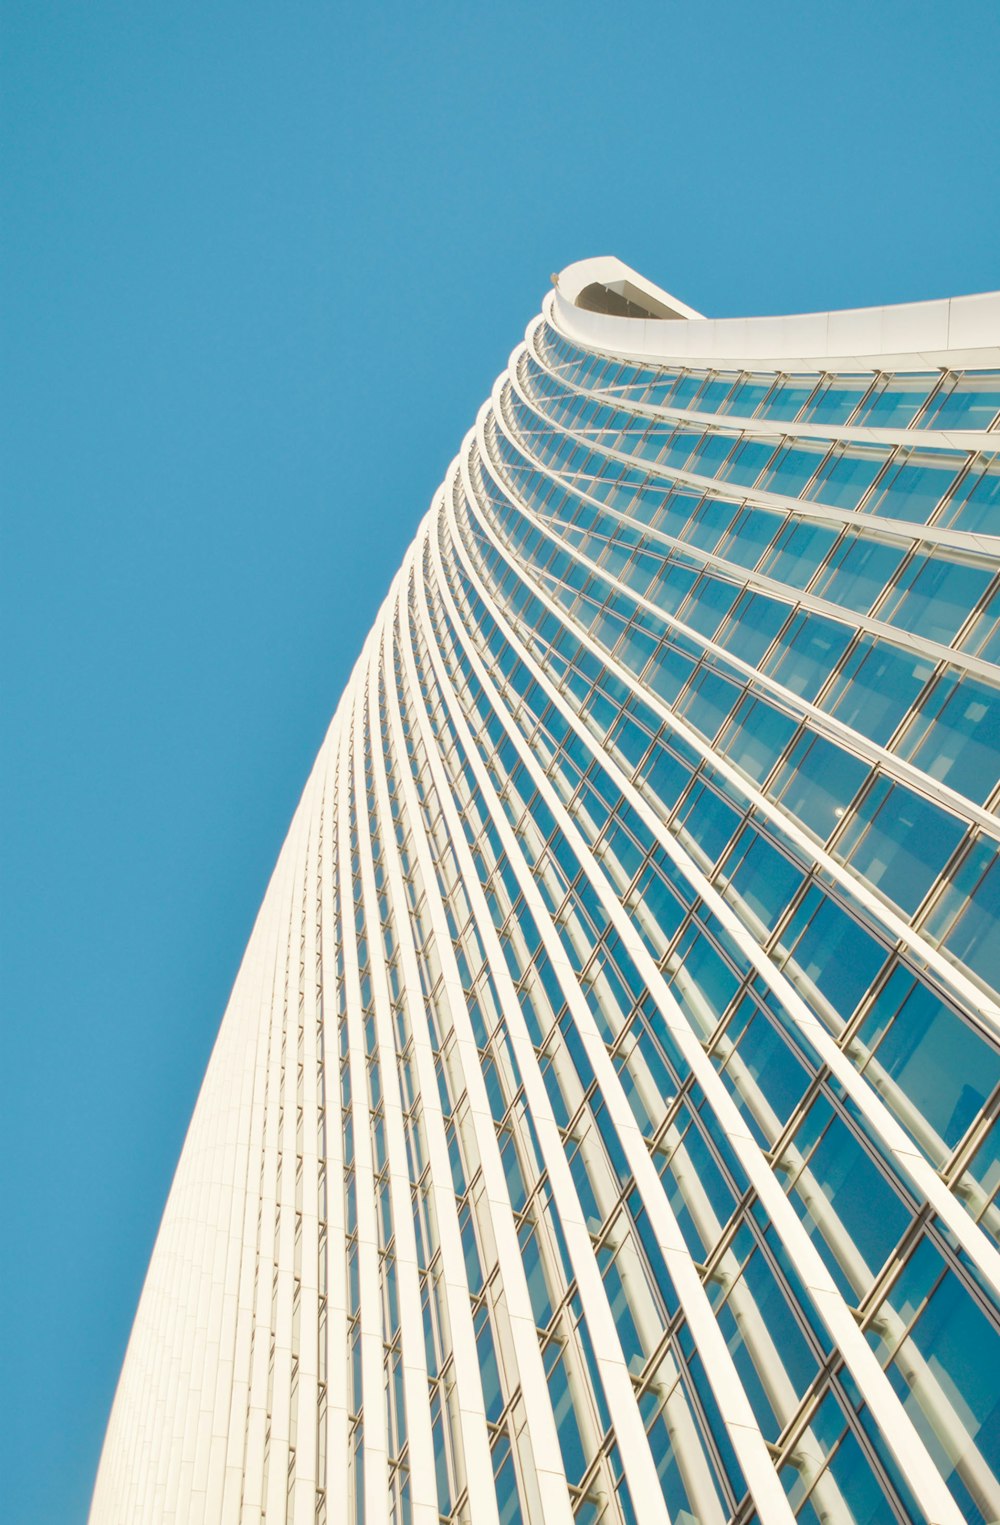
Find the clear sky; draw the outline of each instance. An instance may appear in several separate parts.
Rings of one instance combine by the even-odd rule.
[[[478,407],[559,267],[587,254],[615,253],[708,315],[807,310],[945,296],[999,286],[1000,9],[995,0],[690,3],[365,3],[241,0],[6,0],[2,75],[2,358],[4,950],[3,1343],[0,1516],[6,1525],[73,1525],[84,1521],[106,1419],[160,1212],[229,988],[295,803],[351,665],[403,551]]]

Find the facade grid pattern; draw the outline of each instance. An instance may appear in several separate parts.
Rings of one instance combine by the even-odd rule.
[[[396,578],[322,746],[268,889],[220,1031],[163,1218],[107,1432],[91,1525],[430,1525],[849,1522],[1000,1521],[1000,877],[1000,320],[994,344],[825,354],[697,342],[707,323],[652,288],[628,271],[628,317],[601,260],[565,271],[470,431]]]

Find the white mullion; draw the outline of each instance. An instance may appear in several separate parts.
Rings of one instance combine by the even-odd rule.
[[[259,1219],[254,1300],[254,1336],[248,1404],[247,1446],[241,1503],[241,1525],[259,1525],[267,1505],[264,1487],[264,1455],[268,1453],[268,1482],[273,1465],[268,1386],[270,1350],[274,1334],[272,1324],[273,1282],[277,1260],[277,1164],[279,1151],[278,1116],[281,1103],[281,1049],[287,993],[289,951],[292,938],[290,900],[286,911],[286,897],[290,897],[290,857],[283,854],[274,880],[275,914],[278,924],[270,1014],[264,1125],[258,1184]]]
[[[234,1052],[246,1046],[252,1061],[250,1102],[241,1108],[240,1135],[246,1140],[243,1194],[236,1194],[234,1179],[228,1182],[229,1193],[235,1196],[232,1206],[234,1231],[232,1247],[238,1278],[233,1297],[233,1362],[229,1371],[219,1370],[215,1404],[216,1424],[221,1437],[218,1453],[220,1473],[213,1499],[205,1498],[205,1518],[238,1519],[244,1470],[247,1460],[245,1445],[250,1387],[251,1331],[254,1323],[253,1286],[257,1255],[257,1206],[261,1176],[261,1154],[272,1024],[280,997],[278,983],[289,876],[302,817],[298,816],[257,920],[250,947],[260,949],[250,991],[247,987],[247,971],[240,969],[220,1036],[220,1045],[226,1040]],[[177,1503],[181,1512],[196,1517],[191,1499]],[[239,1012],[243,1031],[226,1028]],[[239,1468],[234,1478],[229,1468]]]
[[[997,433],[987,430],[944,430],[904,428],[879,428],[861,424],[816,424],[806,421],[747,418],[729,414],[708,413],[631,399],[606,390],[588,389],[558,374],[537,346],[537,338],[546,319],[540,314],[527,329],[526,341],[513,352],[507,369],[515,377],[517,364],[523,353],[560,386],[586,401],[596,401],[650,420],[684,423],[733,435],[734,443],[743,435],[763,436],[778,443],[783,438],[825,441],[830,443],[902,445],[970,454],[995,451],[997,444]],[[682,370],[717,372],[727,369],[711,362],[702,367],[690,361],[665,362]],[[817,384],[829,376],[842,377],[847,373],[834,367],[802,372],[815,376]],[[929,378],[936,380],[940,375],[940,367],[926,370]],[[792,374],[784,365],[773,372],[775,377]],[[539,411],[539,403],[528,399],[533,411]],[[876,377],[874,373],[868,380],[869,389]]]
[[[350,840],[350,804],[353,798],[358,834],[363,829],[357,807],[357,790],[352,777],[350,747],[364,676],[361,663],[352,677],[352,703],[349,723],[346,717],[339,740],[339,863],[340,923],[345,971],[345,996],[348,1030],[348,1060],[351,1085],[357,1212],[357,1239],[359,1272],[364,1464],[364,1518],[367,1525],[388,1525],[389,1515],[385,1382],[378,1232],[376,1222],[371,1114],[360,990]],[[368,911],[365,907],[366,936],[370,945],[367,925]]]
[[[293,1325],[298,1037],[298,1008],[302,902],[308,891],[306,863],[306,821],[302,821],[295,835],[296,849],[293,859],[282,1035],[284,1059],[280,1096],[282,1116],[278,1145],[281,1155],[280,1198],[275,1199],[279,1214],[276,1227],[274,1260],[276,1287],[273,1308],[274,1373],[270,1420],[270,1459],[265,1511],[268,1519],[284,1519],[287,1509],[288,1480],[291,1446],[291,1392],[293,1361]]]
[[[373,643],[364,696],[359,692],[354,717],[353,754],[363,898],[372,911],[366,931],[369,946],[376,1035],[379,1057],[397,1277],[407,1439],[414,1525],[437,1525],[438,1508],[417,1264],[417,1256],[399,1081],[371,846],[368,830],[369,813],[364,762],[363,725],[367,709],[369,737],[378,726],[377,704],[372,718],[371,686],[377,682],[379,647]],[[395,843],[383,824],[383,857],[388,858]]]
[[[220,1518],[225,1472],[226,1426],[236,1374],[238,1297],[244,1251],[243,1231],[247,1205],[245,1190],[239,1189],[239,1177],[246,1178],[250,1109],[246,1097],[253,1094],[257,1039],[250,1022],[252,1008],[245,985],[238,975],[231,1020],[220,1028],[218,1044],[220,1060],[229,1074],[225,1101],[216,1101],[219,1135],[217,1201],[214,1220],[219,1227],[216,1236],[202,1409],[195,1462],[195,1485],[199,1517],[215,1520]]]
[[[244,1338],[246,1342],[246,1379],[242,1397],[242,1434],[239,1446],[230,1438],[228,1465],[231,1488],[229,1507],[241,1525],[257,1525],[261,1517],[263,1461],[267,1415],[267,1374],[270,1339],[270,1281],[274,1253],[265,1244],[273,1245],[273,1189],[269,1200],[264,1183],[271,1178],[275,1116],[276,1024],[280,1041],[280,983],[284,961],[283,944],[285,919],[278,905],[277,883],[267,894],[273,896],[272,935],[261,993],[261,1022],[267,1026],[258,1068],[259,1104],[255,1118],[254,1143],[248,1174],[249,1207],[247,1277],[244,1288]]]
[[[425,899],[444,975],[444,983],[455,1029],[457,1052],[464,1075],[501,1274],[502,1287],[508,1309],[543,1518],[554,1525],[571,1520],[568,1488],[510,1201],[478,1053],[450,935],[436,888],[435,872],[409,766],[399,769],[412,823],[414,847],[427,893]],[[404,639],[402,629],[399,646],[426,755],[429,763],[437,746],[420,693],[411,641]],[[419,584],[419,568],[412,549],[403,568],[404,584],[411,573]],[[411,622],[407,600],[400,596],[400,624]],[[434,633],[425,626],[425,637],[431,645]],[[429,519],[417,544],[429,531]]]
[[[633,1499],[643,1500],[644,1521],[669,1520],[616,1327],[559,1132],[513,982],[466,839],[465,834],[439,752],[429,755],[438,797],[463,874],[463,883],[487,954],[486,963],[494,979],[524,1086],[529,1114],[534,1126],[560,1219],[612,1419],[611,1429],[620,1448]],[[427,644],[439,687],[454,718],[457,708],[453,688],[436,650],[428,616]],[[519,861],[511,860],[520,883],[522,876]],[[421,595],[426,599],[426,585],[421,580]]]
[[[834,859],[792,816],[773,803],[681,717],[595,641],[533,578],[530,583],[537,597],[565,624],[571,622],[575,637],[618,677],[664,722],[769,820],[774,822],[807,858],[826,870],[876,920],[884,925],[892,940],[902,943],[958,994],[964,1003],[1000,1030],[1000,1004],[986,996],[978,985],[921,936],[901,914],[875,895],[859,874]],[[485,517],[478,519],[480,529],[524,581],[529,577],[523,565],[515,562]],[[512,498],[511,502],[547,536],[575,556],[577,552],[553,535],[544,522],[534,517]],[[463,485],[467,503],[476,499],[463,456]],[[638,599],[636,605],[657,612],[655,606]],[[977,809],[962,799],[963,811]],[[495,600],[484,592],[491,608]]]
[[[349,1442],[346,1247],[344,1200],[344,1153],[335,990],[339,916],[334,889],[334,862],[345,825],[338,807],[337,770],[340,731],[344,728],[343,708],[339,708],[323,749],[324,788],[323,807],[325,825],[320,893],[320,923],[322,971],[322,1014],[324,1049],[327,1226],[326,1245],[327,1291],[326,1371],[327,1379],[326,1465],[325,1492],[329,1525],[346,1503],[342,1492],[348,1473]]]
[[[292,1159],[296,1162],[292,1172],[293,1192],[297,1173],[298,1141],[297,1107],[302,1106],[301,1262],[298,1279],[299,1305],[297,1364],[297,1392],[294,1487],[286,1525],[314,1525],[316,1513],[317,1470],[318,1350],[318,1205],[316,1002],[316,901],[322,821],[322,790],[314,768],[302,804],[308,800],[308,841],[305,853],[302,917],[296,1003],[295,1106],[292,1110],[292,1126],[296,1136]],[[298,1051],[299,1000],[302,1006],[302,1103],[298,1096]],[[297,1212],[293,1209],[292,1224],[294,1278],[294,1247]]]
[[[1000,1293],[1000,1253],[929,1164],[890,1109],[849,1060],[782,970],[778,970],[735,913],[607,751],[602,748],[530,654],[499,609],[492,610],[503,633],[577,735],[593,750],[600,750],[605,768],[655,837],[736,942],[753,967],[769,985],[835,1077],[861,1109],[900,1168],[948,1226],[994,1288]],[[661,702],[641,688],[630,671],[601,649],[586,632],[574,626],[574,636],[615,676],[680,734],[703,757],[728,776],[722,760]],[[938,973],[931,951],[906,924],[883,908],[879,914],[893,935]],[[839,883],[845,883],[843,871],[835,861],[782,821],[784,832]],[[488,596],[463,542],[452,506],[448,522],[458,557],[481,597]],[[1000,1012],[971,1001],[979,993],[948,964],[949,981],[985,1019],[1000,1021]],[[564,620],[565,615],[533,578],[530,583],[540,602]],[[483,532],[520,576],[525,576],[487,524]],[[765,815],[771,812],[764,798],[742,783],[741,790]],[[852,878],[846,887],[867,910],[866,899]]]
[[[433,1198],[442,1269],[442,1281],[451,1335],[459,1418],[472,1519],[485,1525],[496,1525],[498,1516],[481,1380],[457,1210],[431,1044],[399,857],[391,848],[384,853],[400,967],[403,998],[409,1023],[430,1169],[429,1188]],[[395,745],[395,773],[400,791],[409,763],[401,739],[392,656],[394,645],[394,619],[385,620],[379,663],[385,684],[385,706]],[[370,727],[377,806],[383,826],[384,846],[394,834],[386,771],[386,761],[380,723]],[[394,608],[401,582],[398,577],[389,596]],[[419,823],[406,816],[412,834],[417,834]],[[418,1306],[416,1320],[418,1328],[423,1318]],[[428,1394],[425,1386],[423,1402],[428,1407]]]
[[[906,1410],[892,1388],[806,1230],[744,1122],[735,1103],[681,1011],[674,996],[578,828],[521,738],[523,763],[566,838],[647,987],[653,993],[664,1020],[701,1088],[808,1292],[912,1488],[936,1510],[935,1520],[961,1525],[961,1515]],[[466,650],[493,708],[515,746],[519,734],[495,690],[492,679],[469,642]],[[722,1408],[721,1369],[711,1367],[720,1349],[728,1353],[706,1298],[698,1313],[711,1320],[716,1336],[714,1353],[704,1349],[706,1369]],[[565,720],[575,717],[528,655],[511,637],[515,649]],[[631,1113],[605,1049],[602,1055],[616,1085],[609,1085],[608,1105]],[[452,603],[452,616],[458,629],[464,629]],[[768,1457],[767,1470],[776,1484],[776,1475]],[[697,1344],[701,1344],[696,1326],[691,1327]],[[764,1465],[758,1452],[754,1463]],[[660,1197],[666,1201],[656,1177]]]
[[[636,608],[650,613],[665,627],[705,651],[774,699],[797,721],[807,716],[814,728],[904,782],[995,836],[1000,835],[1000,825],[995,814],[941,781],[935,779],[904,758],[857,731],[725,647],[659,606],[567,541],[553,527],[559,520],[521,502],[512,484],[502,480],[502,470],[489,453],[484,428],[480,446],[480,459],[508,503],[551,541],[602,580],[634,601]],[[691,550],[700,564],[726,570],[725,581],[744,591],[756,586],[789,604],[789,618],[801,607],[811,609],[854,630],[854,622],[844,618],[845,609],[765,576],[751,573],[746,580],[735,575],[734,564],[690,546],[663,531],[642,524],[642,536],[655,539],[684,554]],[[898,628],[860,614],[858,630],[887,637],[895,645],[927,660],[935,670],[943,663],[956,666],[954,649],[926,641],[908,632],[890,636]],[[975,658],[964,664],[970,674],[996,679],[996,666]],[[600,501],[564,478],[556,478],[566,490],[596,506]],[[602,503],[600,508],[623,525],[636,526],[626,512]]]
[[[207,1501],[204,1481],[218,1374],[218,1351],[213,1350],[213,1326],[222,1310],[218,1296],[218,1258],[225,1252],[230,1229],[220,1225],[220,1207],[226,1195],[226,1182],[221,1178],[221,1137],[230,1121],[222,1098],[229,1096],[232,1107],[232,1065],[239,1052],[230,1039],[233,1020],[239,1020],[240,992],[232,1004],[232,1020],[224,1019],[206,1078],[206,1101],[192,1130],[192,1157],[198,1193],[185,1203],[189,1232],[187,1288],[182,1300],[195,1316],[188,1331],[191,1343],[181,1358],[176,1377],[184,1402],[183,1440],[174,1448],[174,1460],[166,1482],[166,1509],[194,1522],[203,1519]]]
[[[773,1467],[770,1456],[675,1215],[663,1191],[643,1138],[561,939],[489,778],[464,715],[455,707],[452,717],[479,787],[557,977],[587,1055],[671,1275],[693,1339],[700,1352],[724,1424],[764,1525],[791,1522],[792,1514]],[[544,780],[515,727],[498,712],[523,764],[535,781]],[[483,669],[459,621],[455,624],[465,642],[464,650],[478,675]],[[589,869],[587,848],[563,828],[582,865]],[[437,538],[431,537],[432,553],[440,583],[445,583]],[[540,791],[554,810],[555,791],[545,786]],[[738,1128],[746,1129],[737,1111]],[[562,822],[561,810],[554,817]]]
[[[816,594],[795,588],[752,567],[743,568],[712,551],[681,541],[664,530],[642,525],[642,533],[670,545],[691,561],[717,571],[730,582],[780,597],[785,601],[912,651],[935,663],[945,661],[977,676],[995,680],[996,666],[961,649],[932,640],[869,613],[852,610]],[[487,415],[536,473],[624,522],[635,523],[626,514],[591,494],[586,488],[539,460],[533,448],[505,417],[502,401],[504,377],[495,386],[489,403],[484,405],[477,420],[477,438],[486,468],[507,496],[516,497],[516,488],[502,479],[502,467],[492,458],[482,430]],[[832,519],[842,527],[864,528],[867,521],[861,513],[830,508],[824,516],[808,510],[814,507],[799,500],[761,492],[753,501],[734,491],[726,493],[718,480],[677,471],[661,475],[661,480],[704,493],[714,487],[718,496],[737,511],[748,505],[814,518]],[[621,465],[643,470],[646,476],[657,476],[649,461],[609,449],[604,453]],[[991,543],[974,547],[964,544],[951,548],[968,555],[996,562],[997,546]],[[872,526],[909,525],[909,522],[870,517]],[[912,541],[915,537],[889,528],[884,538]],[[565,435],[593,453],[593,445],[565,430]],[[696,638],[705,645],[705,637],[695,632]]]
[[[246,1000],[255,1033],[253,1085],[242,1128],[247,1143],[242,1181],[242,1209],[240,1274],[236,1297],[233,1377],[229,1393],[219,1395],[227,1414],[220,1418],[221,1432],[225,1437],[225,1475],[218,1512],[220,1525],[238,1525],[247,1457],[247,1427],[251,1377],[251,1355],[254,1318],[254,1285],[258,1253],[257,1220],[269,1054],[269,1041],[276,960],[277,930],[274,917],[260,918],[252,942],[255,954]]]

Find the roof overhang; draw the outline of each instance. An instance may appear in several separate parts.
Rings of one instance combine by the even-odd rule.
[[[632,358],[736,369],[755,364],[774,369],[920,369],[947,366],[970,368],[1000,368],[1000,292],[887,306],[788,316],[710,319],[703,316],[612,256],[574,262],[554,278],[555,291],[546,300],[546,314],[562,334],[587,346]]]

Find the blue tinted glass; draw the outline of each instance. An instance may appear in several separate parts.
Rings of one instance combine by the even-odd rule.
[[[735,711],[731,722],[717,743],[721,752],[758,783],[762,782],[783,753],[797,727],[797,721],[763,699],[754,699],[747,695],[740,702]]]
[[[729,1005],[738,987],[737,976],[695,922],[678,944],[678,955],[683,967],[670,979],[675,995],[700,1032],[712,1031]]]
[[[496,1422],[504,1406],[504,1402],[494,1344],[487,1311],[483,1306],[476,1315],[476,1341],[487,1421]]]
[[[602,1274],[611,1312],[621,1344],[626,1363],[633,1372],[640,1371],[649,1352],[645,1348],[633,1315],[626,1285],[622,1277],[618,1264],[610,1259],[610,1250],[605,1248],[598,1252],[598,1261],[602,1268]]]
[[[698,412],[715,412],[719,411],[726,398],[733,389],[734,377],[730,375],[712,377],[707,380],[690,406]]]
[[[677,704],[677,712],[685,716],[707,739],[712,739],[732,711],[742,691],[737,684],[708,668],[701,668],[694,676],[686,692]]]
[[[722,502],[712,497],[706,497],[694,512],[689,515],[683,534],[685,542],[713,552],[721,538],[730,527],[737,511],[736,504]]]
[[[912,422],[936,384],[939,372],[912,376],[898,375],[884,377],[863,406],[855,422],[869,426],[883,428],[893,426],[905,427]]]
[[[925,1119],[947,1149],[931,1151],[938,1163],[961,1139],[1000,1080],[1000,1052],[981,1034],[975,1031],[902,966],[883,987],[856,1034],[860,1043],[874,1052],[865,1072],[908,1127],[921,1139],[920,1119]]]
[[[959,1277],[950,1269],[936,1286],[889,1371],[893,1384],[905,1398],[907,1410],[960,1505],[965,1521],[993,1521],[1000,1509],[1000,1485],[996,1473],[1000,1456],[1000,1391],[996,1379],[1000,1366],[1000,1335],[996,1325],[973,1299]]]
[[[942,676],[921,707],[921,711],[901,743],[899,752],[935,778],[947,782],[950,787],[978,802],[985,800],[996,787],[1000,754],[1000,689],[980,679],[951,670]]]
[[[530,1229],[522,1227],[518,1236],[521,1243],[521,1250],[535,1321],[539,1328],[545,1328],[549,1322],[553,1311],[548,1289],[548,1285],[537,1237]]]
[[[654,1153],[653,1159],[687,1245],[696,1258],[705,1258],[716,1242],[736,1206],[736,1198],[696,1126],[691,1124],[689,1110],[684,1106],[662,1143]]]
[[[685,623],[709,638],[713,637],[718,627],[730,610],[740,591],[738,585],[707,576],[699,581],[678,617]]]
[[[866,505],[868,511],[886,517],[895,517],[925,523],[967,459],[964,455],[941,453],[903,451],[891,465]]]
[[[910,1212],[851,1129],[822,1095],[812,1105],[794,1137],[792,1150],[782,1157],[791,1163],[804,1156],[805,1162],[792,1188],[791,1199],[819,1250],[847,1297],[861,1297],[900,1239],[910,1220]]]
[[[759,508],[743,510],[734,523],[730,534],[720,547],[720,552],[727,560],[748,568],[756,566],[762,554],[784,522],[783,516],[776,512]]]
[[[813,699],[836,665],[850,640],[852,631],[847,625],[818,614],[799,613],[783,632],[763,669],[780,680],[783,686],[804,698]]]
[[[795,745],[775,784],[776,798],[823,841],[829,836],[868,773],[868,763],[827,740],[806,732]]]
[[[1000,372],[973,372],[957,378],[950,378],[933,401],[920,426],[928,428],[982,430],[988,429],[1000,410]]]
[[[809,491],[808,498],[835,507],[855,509],[881,469],[886,459],[886,448],[869,446],[843,446],[837,448],[823,465]]]
[[[733,450],[734,439],[732,435],[709,433],[690,459],[687,468],[690,472],[703,476],[714,477],[722,463]]]
[[[564,1356],[558,1344],[554,1342],[546,1348],[544,1355],[550,1397],[567,1480],[573,1485],[579,1484],[586,1469],[587,1458],[576,1417]]]
[[[672,1521],[697,1520],[685,1478],[694,1485],[694,1496],[706,1519],[723,1520],[725,1514],[711,1462],[700,1446],[696,1419],[691,1413],[683,1387],[677,1386],[648,1431],[649,1444],[664,1500]],[[648,1393],[639,1401],[645,1417],[655,1403],[653,1393]],[[676,1442],[679,1430],[685,1435],[686,1446],[679,1446]]]
[[[944,644],[950,643],[991,581],[991,572],[984,567],[948,559],[939,554],[933,557],[922,554],[917,556],[908,568],[899,587],[894,591],[880,615],[903,628]]]
[[[719,410],[741,417],[751,417],[772,387],[773,378],[769,376],[762,378],[750,377],[738,384],[734,390],[725,409]]]
[[[682,373],[678,378],[668,378],[666,383],[669,387],[669,405],[676,409],[689,409],[699,391],[702,384],[702,378],[699,374]]]
[[[870,1460],[852,1431],[848,1431],[829,1464],[829,1476],[838,1499],[838,1509],[845,1511],[845,1525],[885,1525],[898,1518],[873,1471]],[[827,1525],[829,1515],[823,1503],[824,1489],[821,1480],[800,1517],[803,1524]]]
[[[786,621],[791,610],[790,605],[768,595],[745,591],[734,608],[731,620],[718,638],[721,644],[732,650],[749,665],[756,666],[772,641]]]
[[[919,796],[904,786],[881,777],[858,809],[834,850],[837,856],[847,860],[900,907],[912,914],[964,835],[964,824],[934,803]]]
[[[984,1228],[996,1241],[1000,1243],[1000,1212],[997,1205],[997,1197],[1000,1192],[1000,1122],[994,1121],[983,1142],[973,1156],[962,1180],[961,1190],[963,1198],[969,1201],[971,1210]]]
[[[817,990],[833,1010],[832,1021],[821,1006],[818,1011],[834,1032],[839,1032],[871,985],[885,961],[886,949],[838,905],[814,886],[809,891],[782,935],[782,944],[790,950],[787,971],[808,997]]]
[[[816,1361],[791,1310],[774,1271],[758,1249],[749,1260],[717,1318],[765,1438],[773,1443],[796,1405],[795,1401],[815,1375]],[[767,1331],[766,1342],[754,1336],[754,1325]],[[774,1380],[776,1366],[783,1379],[780,1385]]]
[[[852,533],[840,543],[817,582],[813,591],[828,599],[860,612],[867,612],[899,565],[903,552],[902,546],[872,540]]]
[[[782,377],[759,410],[758,417],[786,421],[790,421],[796,417],[815,388],[816,377],[792,380]]]
[[[750,439],[742,442],[719,474],[722,479],[741,486],[749,486],[753,484],[775,452],[776,444],[775,440],[762,440]]]
[[[813,444],[800,440],[793,446],[785,446],[777,455],[762,478],[760,485],[762,489],[792,497],[798,497],[827,453],[827,446],[825,442]]]
[[[815,521],[792,519],[783,529],[760,568],[771,577],[801,589],[806,587],[837,538],[839,531]]]
[[[975,462],[972,469],[959,485],[949,503],[941,521],[963,531],[1000,534],[1000,462],[994,457],[985,457]]]
[[[787,858],[751,825],[741,832],[725,862],[724,875],[744,904],[768,927],[772,927],[789,903],[802,881],[802,869]]]
[[[902,648],[866,636],[861,639],[838,675],[835,685],[824,696],[822,706],[852,728],[879,744],[885,744],[926,683],[933,670],[933,663]]]
[[[691,790],[677,816],[678,824],[683,825],[693,840],[698,843],[707,858],[714,863],[732,837],[739,823],[739,817],[735,810],[706,783],[699,780]]]
[[[725,1040],[736,1046],[729,1056],[723,1073],[742,1113],[758,1125],[767,1147],[773,1143],[804,1094],[813,1075],[782,1038],[767,1016],[750,998],[745,997],[725,1031]],[[717,1057],[728,1053],[724,1043],[716,1052]]]
[[[984,837],[961,865],[940,904],[935,906],[931,922],[934,928],[948,928],[942,939],[954,956],[969,964],[993,988],[1000,988],[1000,865],[995,844]]]
[[[802,421],[820,424],[842,424],[846,422],[869,388],[870,378],[837,377],[831,376],[826,379],[803,410]]]
[[[499,1525],[521,1525],[522,1515],[518,1494],[515,1470],[509,1442],[505,1435],[494,1445],[493,1462],[498,1511]]]

